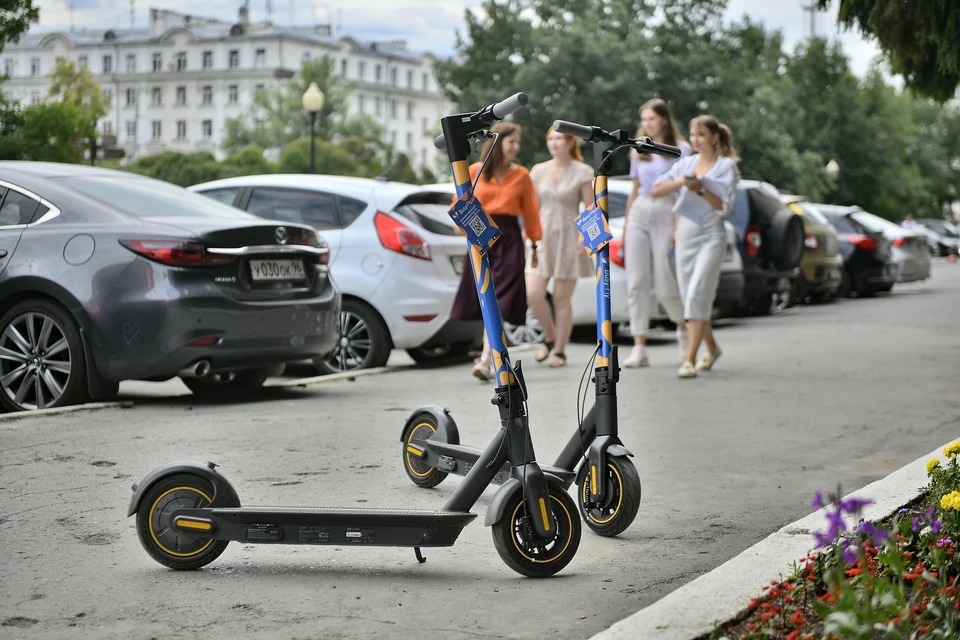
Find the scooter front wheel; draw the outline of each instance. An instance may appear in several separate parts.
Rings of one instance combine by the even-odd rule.
[[[202,508],[213,502],[214,488],[211,482],[196,474],[180,473],[160,479],[145,492],[137,516],[137,531],[140,542],[149,555],[159,563],[172,569],[183,570],[194,570],[213,562],[227,547],[228,541],[215,540],[201,535],[186,532],[174,527],[171,516],[174,511],[183,508]],[[241,507],[237,504],[224,506]]]
[[[502,517],[492,528],[493,541],[500,557],[508,567],[526,577],[549,577],[561,571],[574,557],[579,547],[581,535],[581,524],[575,513],[576,507],[572,498],[560,488],[550,485],[549,490],[556,534],[552,540],[540,539],[529,520],[522,491],[516,491],[508,500]],[[532,517],[541,517],[537,513]]]
[[[434,416],[423,411],[410,429],[402,445],[403,449],[402,454],[405,471],[412,482],[420,488],[431,488],[437,486],[446,478],[448,474],[440,471],[422,460],[415,452],[424,448],[423,442],[436,434],[438,427]]]
[[[608,457],[606,473],[597,482],[604,482],[604,499],[599,503],[591,499],[591,480],[586,463],[582,466],[577,480],[578,490],[578,505],[580,513],[588,527],[597,534],[606,537],[616,536],[629,527],[637,514],[641,497],[641,486],[638,473],[634,465],[626,456]]]

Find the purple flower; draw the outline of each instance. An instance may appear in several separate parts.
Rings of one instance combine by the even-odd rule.
[[[913,520],[912,527],[912,532],[916,533],[919,529],[922,522],[920,517],[916,516]]]
[[[888,536],[888,532],[881,528],[876,527],[872,522],[861,522],[857,529],[857,533],[868,536],[871,538],[875,546],[880,546],[885,541]]]
[[[941,521],[935,520],[931,523],[931,530],[932,530],[934,534],[938,534],[941,530],[943,525]]]
[[[932,507],[928,510],[927,515],[927,520],[930,521],[934,520],[936,513],[936,507]]]
[[[838,505],[842,511],[851,514],[858,512],[864,507],[873,503],[873,501],[869,499],[854,498],[850,498],[847,500],[842,500],[838,501]]]
[[[942,538],[937,541],[937,547],[942,548],[946,545],[951,543],[951,540],[948,538]]]
[[[856,549],[852,546],[847,545],[843,550],[843,558],[845,563],[849,565],[855,564],[858,559]]]
[[[827,536],[832,540],[836,539],[840,531],[846,530],[846,524],[840,511],[836,511],[827,514],[827,518],[829,525]]]
[[[906,508],[901,508],[898,512],[898,513],[903,514],[908,512],[910,510]]]
[[[812,507],[818,510],[823,507],[823,497],[820,491],[817,491],[812,502]]]

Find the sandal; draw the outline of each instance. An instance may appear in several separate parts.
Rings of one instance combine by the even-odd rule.
[[[553,358],[551,360],[548,364],[549,367],[555,368],[562,367],[566,365],[566,354],[559,352],[553,354]]]
[[[538,362],[542,362],[548,358],[554,346],[554,342],[544,340],[544,341],[540,349],[535,356],[535,360]]]

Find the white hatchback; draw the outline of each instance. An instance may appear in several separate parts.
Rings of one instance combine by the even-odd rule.
[[[405,349],[414,360],[422,362],[467,354],[482,338],[482,322],[463,322],[449,319],[466,252],[465,238],[456,232],[447,214],[450,204],[450,191],[374,179],[302,174],[269,174],[230,178],[192,186],[188,189],[266,218],[306,223],[317,229],[331,247],[331,273],[342,293],[340,339],[336,350],[326,358],[313,361],[322,372],[329,373],[384,366],[394,348]]]

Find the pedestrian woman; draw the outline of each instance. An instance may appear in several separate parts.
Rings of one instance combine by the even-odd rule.
[[[698,371],[709,371],[722,353],[713,336],[711,319],[725,248],[724,222],[734,208],[740,173],[736,164],[739,159],[735,153],[731,130],[711,115],[701,115],[692,120],[690,126],[690,142],[696,154],[681,159],[655,181],[652,196],[660,197],[679,191],[680,197],[689,196],[691,210],[704,203],[708,204],[706,216],[700,224],[683,215],[678,215],[675,243],[679,286],[684,305],[684,314],[689,330],[689,345],[687,354],[678,374],[682,379],[696,377]],[[694,367],[701,340],[705,343],[706,351]],[[712,188],[706,189],[701,178]]]
[[[584,162],[577,139],[557,132],[550,128],[545,139],[552,159],[534,166],[530,174],[536,189],[542,238],[535,248],[530,250],[526,270],[526,285],[529,305],[543,329],[544,343],[535,357],[538,362],[544,361],[552,354],[548,367],[560,367],[566,364],[565,349],[573,330],[573,313],[571,301],[577,279],[593,275],[593,264],[582,245],[575,222],[581,210],[581,202],[589,206],[594,202],[592,168]],[[547,284],[552,278],[554,282],[552,297],[554,319],[546,300]]]
[[[672,251],[676,220],[672,209],[675,202],[675,194],[668,194],[658,197],[651,195],[655,180],[672,167],[678,160],[652,154],[643,156],[632,152],[630,173],[633,185],[626,207],[622,245],[627,276],[628,307],[631,333],[634,338],[634,347],[624,363],[625,367],[645,367],[649,365],[646,347],[650,315],[651,283],[658,300],[677,327],[677,336],[681,359],[687,356],[687,333]],[[641,125],[637,135],[650,137],[657,142],[681,147],[682,158],[691,155],[690,146],[680,134],[666,101],[654,98],[640,107]]]
[[[471,179],[476,183],[475,194],[485,212],[489,214],[501,232],[501,236],[487,254],[498,300],[500,313],[503,321],[522,326],[525,322],[527,299],[524,277],[524,243],[519,221],[521,215],[524,221],[524,233],[534,244],[541,239],[541,232],[536,192],[528,170],[514,162],[520,149],[520,128],[512,122],[498,122],[490,130],[500,135],[495,147],[492,139],[485,142],[481,152],[481,159],[489,157],[481,176],[476,180],[481,163],[474,163],[470,168]],[[474,320],[482,318],[470,253],[465,258],[460,284],[453,303],[451,317],[460,320]],[[488,338],[484,330],[482,355],[477,359],[472,374],[485,382],[495,375]]]

